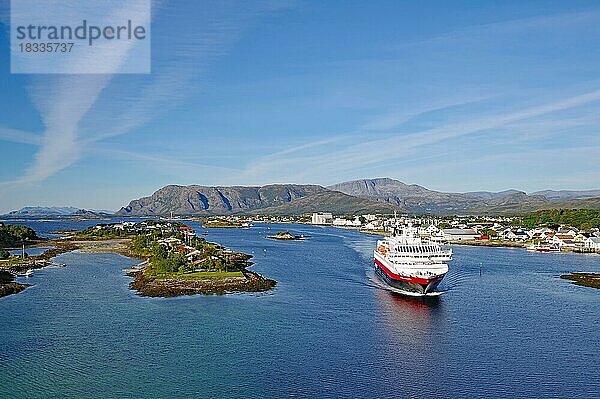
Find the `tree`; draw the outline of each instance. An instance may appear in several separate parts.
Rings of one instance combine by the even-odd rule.
[[[490,237],[497,237],[498,235],[498,234],[495,230],[487,228],[482,231],[482,234],[487,236]]]
[[[3,260],[8,259],[10,257],[10,253],[8,251],[4,250],[0,250],[0,259]]]

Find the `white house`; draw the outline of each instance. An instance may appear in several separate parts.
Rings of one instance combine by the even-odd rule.
[[[600,237],[588,237],[584,243],[584,248],[598,252],[600,252]]]
[[[361,223],[358,217],[357,216],[354,220],[350,220],[342,218],[337,218],[333,220],[332,224],[335,226],[356,227],[360,227]]]
[[[567,247],[573,248],[577,247],[577,243],[574,240],[574,236],[572,235],[565,235],[558,234],[554,235],[551,242],[554,244],[558,245],[560,248]]]
[[[430,225],[423,229],[419,229],[421,230],[420,233],[422,234],[431,235],[429,236],[437,235],[440,231],[440,229],[436,226],[434,224],[430,224]]]
[[[333,218],[333,217],[332,213],[312,213],[311,223],[317,225],[325,225],[332,224]]]
[[[509,240],[527,240],[530,238],[528,234],[524,231],[520,230],[512,230],[508,229],[503,232],[503,238]]]
[[[362,215],[367,222],[372,222],[376,220],[377,219],[376,215],[370,214],[364,214],[366,215]]]

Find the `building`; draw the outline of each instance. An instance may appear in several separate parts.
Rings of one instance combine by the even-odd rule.
[[[589,237],[585,240],[584,244],[584,248],[593,251],[600,252],[600,237]]]
[[[561,234],[558,234],[554,235],[551,242],[559,246],[559,248],[567,247],[570,248],[574,248],[578,245],[577,244],[574,240],[574,236],[572,235]]]
[[[470,240],[474,240],[481,235],[476,231],[472,229],[442,229],[442,239],[445,241],[453,241]]]
[[[503,233],[503,238],[509,240],[514,240],[512,241],[518,240],[522,240],[524,241],[529,239],[530,237],[525,231],[519,230],[505,230]]]
[[[376,220],[377,218],[377,216],[372,214],[364,214],[366,215],[362,215],[367,222],[372,222]]]
[[[328,225],[332,224],[333,220],[333,216],[332,213],[313,213],[311,219],[311,224],[320,225]]]
[[[334,219],[332,223],[334,226],[351,227],[360,227],[361,223],[359,217],[355,217],[354,220],[351,220],[342,218],[338,218]]]

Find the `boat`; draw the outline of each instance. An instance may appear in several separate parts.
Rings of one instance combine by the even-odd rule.
[[[534,243],[528,246],[525,248],[529,251],[539,252],[543,253],[556,252],[560,252],[560,247],[554,244],[547,244],[543,245],[540,243]]]
[[[560,252],[560,248],[558,246],[554,245],[548,245],[542,246],[544,245],[539,245],[535,247],[535,251],[538,252],[545,253],[556,252]]]
[[[439,243],[426,239],[422,239],[417,233],[417,229],[410,224],[402,227],[395,226],[392,236],[377,241],[377,246],[374,252],[375,273],[388,285],[402,293],[419,296],[432,295],[438,295],[436,289],[448,271],[447,262],[452,259],[452,250],[443,248]]]

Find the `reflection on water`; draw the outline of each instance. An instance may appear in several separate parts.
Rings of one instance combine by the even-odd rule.
[[[377,304],[381,311],[385,333],[392,337],[403,336],[407,336],[414,332],[416,337],[422,337],[426,335],[430,329],[435,327],[435,320],[438,314],[442,311],[443,303],[439,296],[429,297],[418,297],[406,296],[383,289],[378,289],[374,291],[377,300]]]

